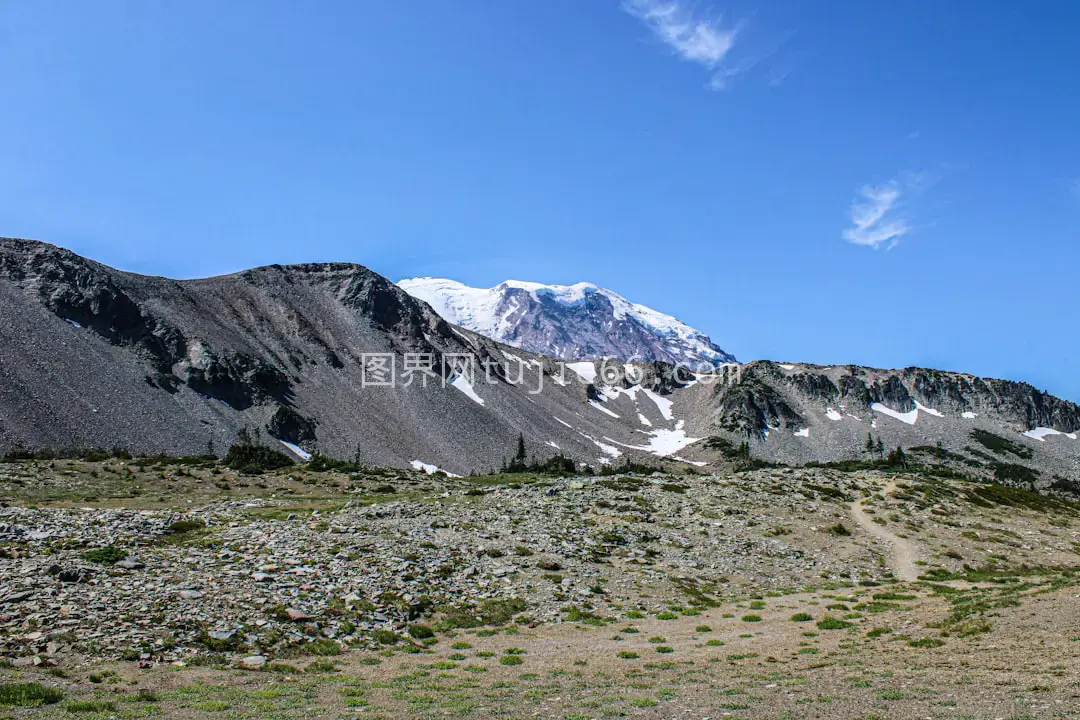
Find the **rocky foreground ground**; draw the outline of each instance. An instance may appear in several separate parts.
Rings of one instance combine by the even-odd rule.
[[[0,716],[91,714],[121,717],[598,717],[1075,717],[1080,712],[1079,625],[1080,511],[1071,502],[1017,490],[919,474],[784,468],[692,477],[623,475],[567,479],[524,475],[463,478],[384,470],[347,474],[295,468],[245,477],[212,463],[27,461],[0,465]]]

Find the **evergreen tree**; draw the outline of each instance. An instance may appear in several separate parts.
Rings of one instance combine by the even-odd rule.
[[[868,431],[867,441],[866,442],[865,451],[872,459],[874,452],[875,445],[872,436]]]
[[[901,447],[897,447],[888,454],[887,463],[889,466],[898,467],[907,467],[907,459],[906,455]]]
[[[879,436],[877,443],[877,452],[882,462],[885,460],[885,447],[883,442]]]

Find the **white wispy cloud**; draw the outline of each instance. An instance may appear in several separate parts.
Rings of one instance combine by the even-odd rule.
[[[884,245],[888,249],[899,243],[902,238],[911,232],[911,227],[899,212],[905,187],[899,180],[893,180],[881,185],[866,185],[859,189],[857,197],[850,207],[850,219],[853,226],[842,231],[842,238],[857,245],[879,248]]]
[[[709,17],[699,14],[679,0],[625,0],[623,7],[625,11],[642,21],[652,32],[680,58],[699,64],[712,72],[709,84],[710,89],[719,90],[725,87],[729,79],[740,72],[740,68],[724,67],[724,61],[734,46],[738,28],[725,26],[719,17]]]

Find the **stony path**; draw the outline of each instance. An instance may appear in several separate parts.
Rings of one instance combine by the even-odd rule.
[[[907,540],[898,536],[884,526],[873,522],[872,517],[866,513],[862,506],[865,499],[861,499],[852,503],[851,508],[852,517],[857,524],[873,536],[890,547],[889,565],[896,577],[906,582],[916,581],[921,573],[915,563],[918,558],[918,554],[913,545]],[[886,484],[881,494],[887,495],[896,490],[896,484],[894,480]]]

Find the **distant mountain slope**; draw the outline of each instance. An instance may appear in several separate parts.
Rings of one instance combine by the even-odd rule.
[[[433,278],[415,278],[400,281],[398,285],[414,296],[426,302],[446,320],[512,346],[564,360],[583,360],[610,357],[625,361],[659,361],[696,368],[735,362],[735,358],[713,343],[709,337],[671,316],[631,302],[614,292],[586,283],[564,286],[515,281],[507,281],[489,289],[473,288],[452,280]]]
[[[0,239],[0,455],[14,449],[122,448],[139,453],[224,453],[242,428],[257,432],[261,441],[301,456],[313,452],[375,464],[462,473],[496,470],[514,451],[521,434],[529,456],[546,459],[558,453],[593,466],[629,458],[688,469],[719,470],[752,458],[789,464],[869,459],[867,435],[887,451],[899,447],[962,473],[1032,486],[1080,489],[1080,407],[1020,383],[919,368],[896,370],[756,361],[706,374],[678,371],[666,363],[562,362],[497,342],[444,321],[430,306],[363,266],[340,263],[264,267],[216,278],[180,281],[121,272],[42,242]],[[366,369],[373,353],[391,360],[397,374],[394,386],[377,386]],[[427,357],[434,372],[404,383],[405,362]],[[453,364],[463,356],[475,359],[472,377]],[[605,297],[582,291],[583,298]]]

